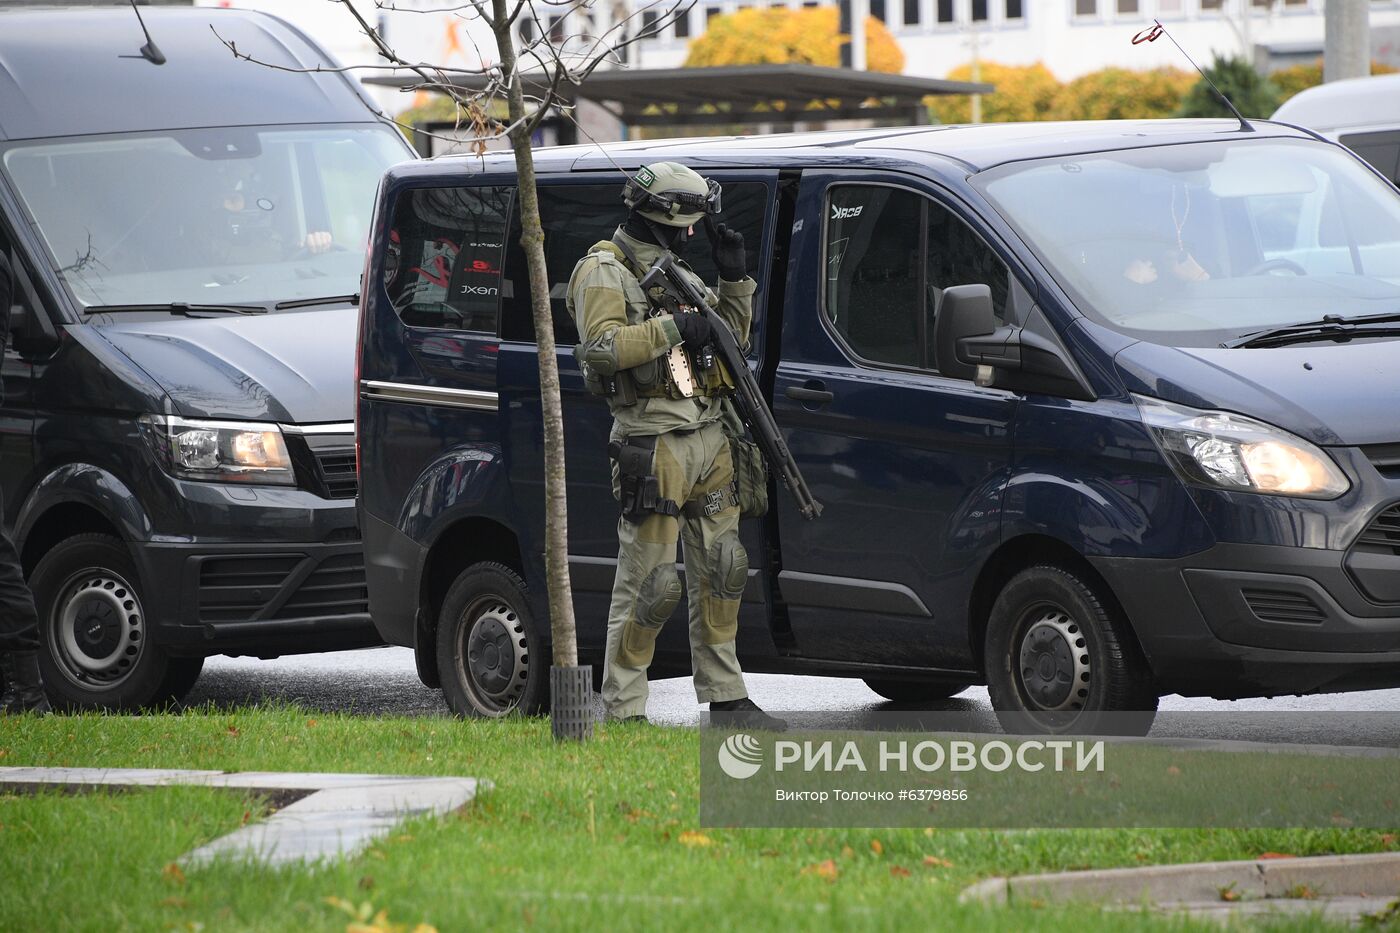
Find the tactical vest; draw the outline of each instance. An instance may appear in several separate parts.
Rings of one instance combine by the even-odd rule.
[[[721,361],[711,352],[694,352],[683,345],[672,349],[683,353],[692,383],[690,394],[685,393],[666,355],[606,378],[589,366],[584,358],[584,345],[580,343],[574,346],[574,355],[584,379],[585,386],[590,393],[612,398],[616,404],[631,405],[638,398],[662,397],[676,399],[722,395],[733,389],[735,383]],[[629,311],[629,324],[640,322],[630,320],[633,307],[639,294],[648,307],[648,315],[695,313],[693,309],[683,308],[674,296],[659,286],[643,292],[633,258],[615,242],[605,239],[591,246],[587,255],[596,255],[601,263],[617,262],[628,274],[624,281],[635,286],[636,295],[627,287],[626,303]]]

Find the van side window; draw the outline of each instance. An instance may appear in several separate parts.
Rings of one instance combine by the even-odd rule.
[[[551,289],[551,305],[556,343],[565,349],[578,342],[575,326],[566,308],[566,288],[574,266],[596,242],[611,239],[617,227],[626,220],[626,209],[621,200],[621,183],[612,181],[606,184],[566,185],[542,185],[539,190],[541,215],[545,238],[546,265]],[[770,189],[761,182],[735,182],[723,185],[723,222],[734,225],[745,235],[749,274],[762,281],[762,273],[757,269]],[[519,243],[518,218],[509,237],[506,264],[506,278],[511,285],[502,303],[501,337],[508,340],[534,341],[534,333],[524,252]],[[716,283],[719,275],[712,261],[708,236],[702,225],[696,226],[694,235],[680,256],[708,283]]]
[[[843,185],[830,189],[826,214],[824,311],[837,334],[857,357],[869,362],[933,370],[932,326],[945,289],[954,285],[988,284],[997,316],[1004,319],[1009,286],[1009,271],[973,230],[943,206],[915,192],[888,186]]]
[[[506,236],[511,224],[514,201],[514,187],[497,187],[416,189],[404,194],[396,208],[390,236],[390,258],[386,266],[386,286],[392,303],[403,322],[408,326],[442,328],[495,334],[502,297],[510,292],[510,282],[502,275]]]
[[[1388,179],[1394,182],[1400,180],[1400,131],[1382,131],[1380,132],[1357,133],[1339,137],[1339,142],[1356,153],[1379,171]]]

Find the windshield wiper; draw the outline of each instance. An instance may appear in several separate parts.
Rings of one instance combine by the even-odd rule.
[[[1333,314],[1325,315],[1318,321],[1298,323],[1249,333],[1220,344],[1221,348],[1240,348],[1280,346],[1292,343],[1339,338],[1400,335],[1400,328],[1378,328],[1371,325],[1400,322],[1400,313],[1387,312],[1373,315],[1348,316]]]
[[[84,309],[85,314],[137,312],[165,312],[175,316],[199,317],[203,313],[266,314],[268,310],[264,305],[204,304],[195,304],[183,302],[170,302],[168,303],[154,303],[95,305],[89,306]]]
[[[280,302],[274,306],[275,310],[281,310],[335,304],[349,304],[358,305],[361,297],[357,294],[299,299]]]

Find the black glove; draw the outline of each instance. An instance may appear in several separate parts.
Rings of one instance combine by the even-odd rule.
[[[746,258],[743,235],[738,230],[720,222],[711,231],[712,257],[723,281],[740,282],[746,276]]]
[[[709,343],[712,333],[712,327],[709,321],[703,314],[696,312],[682,312],[674,314],[672,318],[674,323],[681,335],[683,343],[694,349],[698,349]]]

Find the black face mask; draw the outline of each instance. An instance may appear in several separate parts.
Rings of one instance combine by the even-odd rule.
[[[624,232],[636,239],[649,243],[654,243],[662,248],[678,254],[682,251],[689,239],[688,228],[669,226],[651,221],[635,212],[631,212],[624,226]]]

